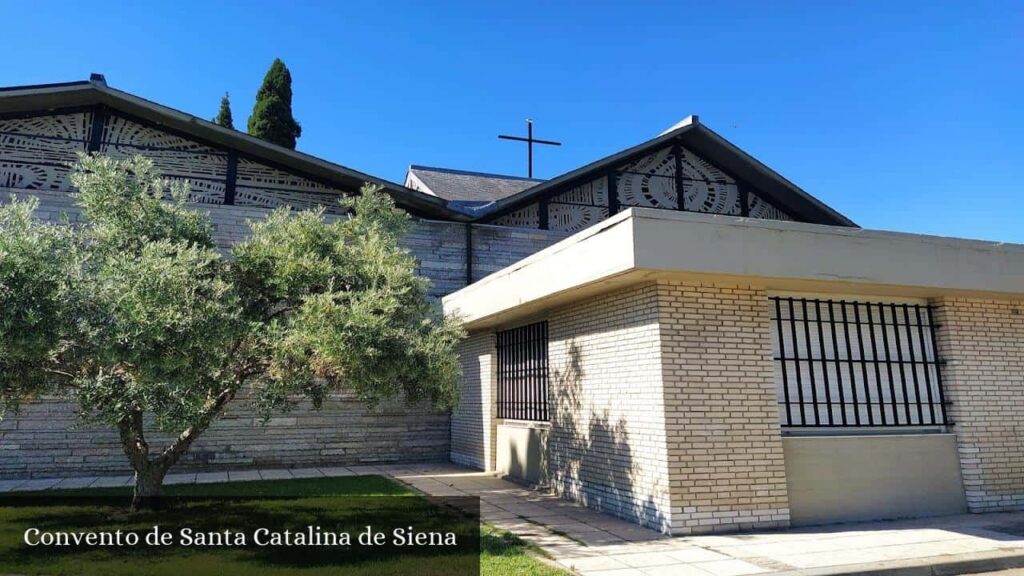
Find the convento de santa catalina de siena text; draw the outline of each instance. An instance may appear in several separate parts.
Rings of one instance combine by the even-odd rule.
[[[459,545],[454,532],[418,531],[411,526],[394,528],[390,531],[378,531],[369,525],[359,532],[330,531],[317,526],[307,526],[301,530],[288,530],[278,531],[267,528],[258,528],[250,532],[233,530],[210,532],[197,531],[187,527],[171,530],[155,525],[147,532],[133,532],[120,530],[105,532],[68,532],[46,531],[35,528],[26,529],[22,539],[27,546],[61,547],[76,546],[114,547],[146,545],[153,546],[248,547],[285,547],[289,546],[306,547],[438,546],[451,547]]]

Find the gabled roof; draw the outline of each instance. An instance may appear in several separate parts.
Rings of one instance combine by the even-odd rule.
[[[307,154],[272,144],[239,131],[228,129],[204,119],[107,86],[101,75],[94,75],[92,80],[88,81],[8,87],[0,90],[0,117],[27,115],[100,105],[141,119],[170,131],[185,134],[198,141],[234,150],[243,155],[307,175],[343,189],[356,190],[365,183],[378,184],[394,198],[397,205],[417,215],[448,220],[467,221],[471,219],[460,212],[449,209],[444,199],[410,189],[398,184]]]
[[[94,75],[93,80],[0,88],[0,117],[29,116],[69,109],[102,106],[207,144],[234,150],[240,155],[293,171],[338,188],[355,191],[366,182],[379,185],[393,197],[397,205],[418,216],[455,221],[490,221],[538,200],[562,192],[676,141],[714,165],[797,219],[813,223],[847,226],[856,226],[853,222],[727,141],[691,116],[657,137],[546,181],[483,173],[418,166],[411,167],[406,181],[422,183],[419,191],[306,154],[278,146],[240,132],[107,86],[101,75]]]
[[[425,166],[413,165],[408,170],[405,185],[410,188],[429,193],[449,201],[492,202],[508,197],[540,184],[543,180],[512,176]]]
[[[606,172],[671,144],[674,140],[724,171],[738,181],[755,190],[762,196],[798,219],[811,223],[857,227],[853,221],[830,207],[700,123],[697,115],[691,115],[658,136],[638,145],[608,156],[496,202],[481,219],[489,221],[543,198],[550,196],[591,180]]]

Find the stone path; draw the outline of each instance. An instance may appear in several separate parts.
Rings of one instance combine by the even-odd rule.
[[[816,528],[728,535],[712,535],[673,538],[498,478],[494,475],[446,464],[306,468],[168,475],[167,483],[194,483],[376,474],[388,476],[428,494],[438,496],[479,496],[483,521],[508,530],[541,547],[558,564],[587,576],[745,576],[755,574],[818,576],[830,574],[890,573],[904,575],[955,574],[1024,566],[1024,512],[959,516],[903,521],[850,524]],[[131,476],[0,481],[0,491],[129,485]]]

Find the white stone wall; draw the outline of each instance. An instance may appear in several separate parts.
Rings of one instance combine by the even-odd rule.
[[[217,469],[252,466],[302,466],[380,462],[446,460],[449,455],[449,416],[426,407],[396,403],[372,409],[343,394],[330,399],[319,412],[304,406],[263,426],[241,400],[236,400],[230,415],[205,433],[178,469]],[[50,400],[28,404],[19,415],[9,415],[0,424],[0,478],[62,476],[127,471],[114,431],[80,424],[74,402]],[[438,298],[466,285],[465,223],[416,220],[403,243],[417,257],[418,273],[432,280],[431,296]],[[563,234],[485,225],[474,231],[474,278],[503,267],[562,238]],[[196,209],[208,211],[215,226],[215,241],[224,250],[249,235],[248,221],[265,218],[269,210],[260,207],[195,204]],[[21,196],[32,195],[41,201],[36,217],[49,221],[81,222],[80,212],[67,192],[0,189],[0,203],[8,201],[11,193]],[[162,438],[154,433],[150,444],[159,444]]]
[[[318,412],[305,402],[291,412],[277,415],[265,424],[249,409],[245,398],[235,399],[227,414],[202,435],[175,468],[174,472],[218,470],[251,467],[296,467],[446,460],[448,450],[448,416],[425,405],[410,406],[398,401],[370,408],[348,394],[337,394],[330,397]],[[41,400],[24,405],[21,412],[0,420],[0,478],[62,477],[127,473],[131,471],[120,445],[116,430],[110,427],[86,425],[77,418],[77,403],[58,400]],[[164,447],[170,438],[151,429],[147,433],[147,439],[154,450]]]

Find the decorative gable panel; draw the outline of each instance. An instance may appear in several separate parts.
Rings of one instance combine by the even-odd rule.
[[[212,146],[114,113],[105,115],[97,152],[116,158],[125,158],[138,154],[151,159],[156,169],[168,180],[189,180],[192,201],[207,204],[225,204],[231,162],[236,162],[234,204],[270,208],[288,206],[299,210],[324,205],[329,213],[343,213],[337,199],[347,193],[298,174],[246,158],[235,158],[233,151]],[[0,120],[0,188],[70,191],[68,176],[77,153],[87,151],[94,116],[90,111]]]
[[[638,207],[680,210],[678,188],[681,181],[683,193],[683,211],[740,216],[744,214],[744,200],[740,194],[746,194],[747,212],[751,218],[792,220],[787,214],[750,190],[741,190],[735,179],[685,147],[666,147],[622,165],[606,174],[496,219],[495,224],[539,228],[545,220],[548,229],[570,232],[576,232],[608,217],[614,212],[627,207]],[[541,218],[542,210],[547,210],[547,219]],[[610,202],[609,189],[615,190]],[[614,178],[614,184],[610,186],[609,178]]]

